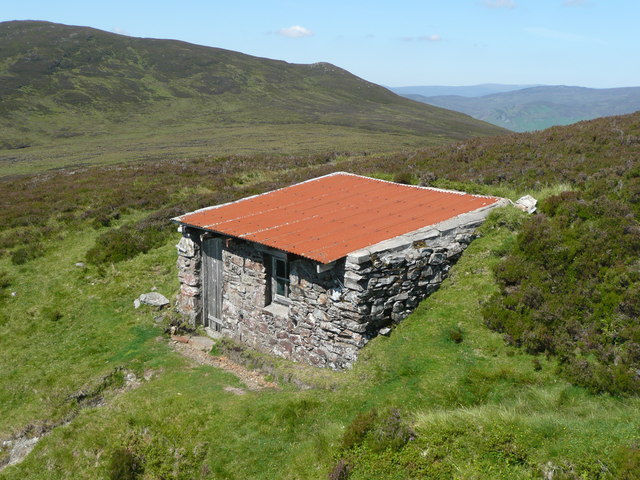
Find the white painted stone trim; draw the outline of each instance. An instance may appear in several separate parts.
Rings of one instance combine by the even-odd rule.
[[[485,206],[470,212],[464,213],[452,218],[378,243],[353,252],[347,255],[347,263],[356,264],[367,262],[372,254],[387,251],[391,251],[400,250],[411,246],[414,242],[430,240],[445,236],[449,233],[460,228],[474,228],[480,225],[494,208],[502,207],[510,204],[509,200],[504,198],[491,205]]]

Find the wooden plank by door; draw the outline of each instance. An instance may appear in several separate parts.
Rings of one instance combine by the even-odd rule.
[[[218,238],[212,238],[203,240],[203,259],[204,281],[204,298],[203,321],[204,325],[216,330],[220,330],[222,323],[221,317],[223,283],[222,244],[222,239]]]

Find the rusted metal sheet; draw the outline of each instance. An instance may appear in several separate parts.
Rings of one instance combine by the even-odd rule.
[[[325,263],[329,263],[352,252],[394,237],[497,203],[499,198],[473,195],[424,187],[409,186],[346,173],[336,173],[242,200],[189,213],[173,219],[179,223],[248,240]]]

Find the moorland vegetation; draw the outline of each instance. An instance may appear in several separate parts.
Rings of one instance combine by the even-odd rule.
[[[411,101],[328,63],[304,65],[249,56],[237,52],[168,40],[134,38],[89,28],[34,21],[0,22],[0,164],[4,172],[24,173],[35,170],[90,163],[118,163],[149,159],[268,153],[312,154],[333,151],[388,152],[443,143],[472,136],[505,133],[501,128],[456,112]]]
[[[9,132],[0,171],[0,478],[147,478],[332,478],[632,479],[640,477],[638,292],[640,113],[600,119],[533,133],[471,138],[455,128],[435,137],[416,126],[410,135],[430,146],[420,149],[393,128],[405,128],[398,104],[418,125],[427,113],[410,103],[382,105],[387,94],[371,85],[375,106],[332,124],[322,106],[334,102],[325,86],[338,82],[368,88],[344,72],[325,66],[295,66],[243,57],[248,70],[265,61],[244,83],[259,82],[264,71],[285,69],[311,84],[321,123],[259,124],[257,117],[233,126],[229,151],[211,149],[205,126],[163,124],[157,105],[171,105],[177,116],[191,100],[210,101],[218,93],[197,93],[203,72],[182,79],[175,71],[157,71],[146,50],[161,44],[68,27],[60,64],[27,88],[3,82],[3,98],[15,103],[1,115]],[[172,312],[132,307],[137,295],[155,289],[171,297],[177,291],[175,244],[179,236],[168,218],[186,211],[255,194],[339,170],[397,181],[517,198],[528,192],[541,200],[539,212],[531,217],[509,207],[492,215],[439,289],[387,337],[377,337],[365,348],[353,369],[342,372],[319,370],[256,353],[227,341],[217,342],[210,355],[231,357],[278,383],[278,388],[251,391],[234,375],[211,366],[194,364],[173,351],[166,331],[180,324]],[[1,64],[3,78],[16,78],[15,65],[32,73],[57,56],[61,46],[50,40],[51,48],[36,47]],[[60,26],[28,22],[0,26],[4,36],[0,48],[12,49],[15,31],[54,32]],[[22,462],[6,467],[14,445],[26,440],[38,443]],[[175,61],[196,50],[211,61],[211,51],[173,42]],[[141,115],[118,123],[130,102]],[[307,153],[297,141],[313,132],[316,136]],[[121,85],[96,65],[122,72]],[[357,111],[360,98],[342,99],[346,109]],[[73,135],[55,138],[54,128],[68,128]],[[235,146],[253,141],[252,149],[230,153]],[[128,96],[119,103],[109,97],[118,89]],[[342,120],[350,134],[336,138]],[[263,140],[274,132],[275,152]],[[341,137],[345,149],[326,148]],[[369,146],[365,152],[356,137],[362,133]],[[226,62],[224,71],[243,77]],[[380,124],[363,127],[356,118]],[[135,82],[134,72],[150,83]],[[163,143],[175,133],[180,141]],[[290,103],[281,112],[292,115]]]
[[[0,378],[2,385],[0,438],[35,432],[47,433],[24,462],[0,472],[2,478],[63,478],[72,470],[77,478],[359,478],[538,478],[634,478],[638,474],[636,317],[637,265],[637,162],[640,151],[640,115],[594,120],[541,132],[480,139],[401,154],[379,155],[240,156],[79,167],[2,179],[2,299]],[[508,209],[491,218],[441,288],[387,338],[373,340],[353,370],[346,372],[317,371],[265,356],[222,342],[212,354],[225,354],[268,372],[281,389],[233,395],[225,387],[242,388],[241,382],[224,372],[205,366],[194,368],[170,350],[161,333],[172,315],[132,309],[132,298],[152,285],[169,294],[175,290],[175,232],[166,219],[179,212],[252,194],[338,170],[514,198],[528,192],[543,199],[539,213],[530,217]],[[125,371],[145,380],[134,390],[123,389]]]

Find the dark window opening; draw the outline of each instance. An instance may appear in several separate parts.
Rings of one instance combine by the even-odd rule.
[[[273,268],[274,274],[273,278],[275,287],[274,290],[277,296],[279,296],[287,298],[289,295],[289,269],[288,262],[284,259],[276,257],[272,257],[273,259]]]
[[[277,303],[288,305],[289,301],[288,299],[290,291],[289,266],[289,262],[284,254],[272,254],[270,255],[265,255],[265,263],[267,271],[266,305]]]

